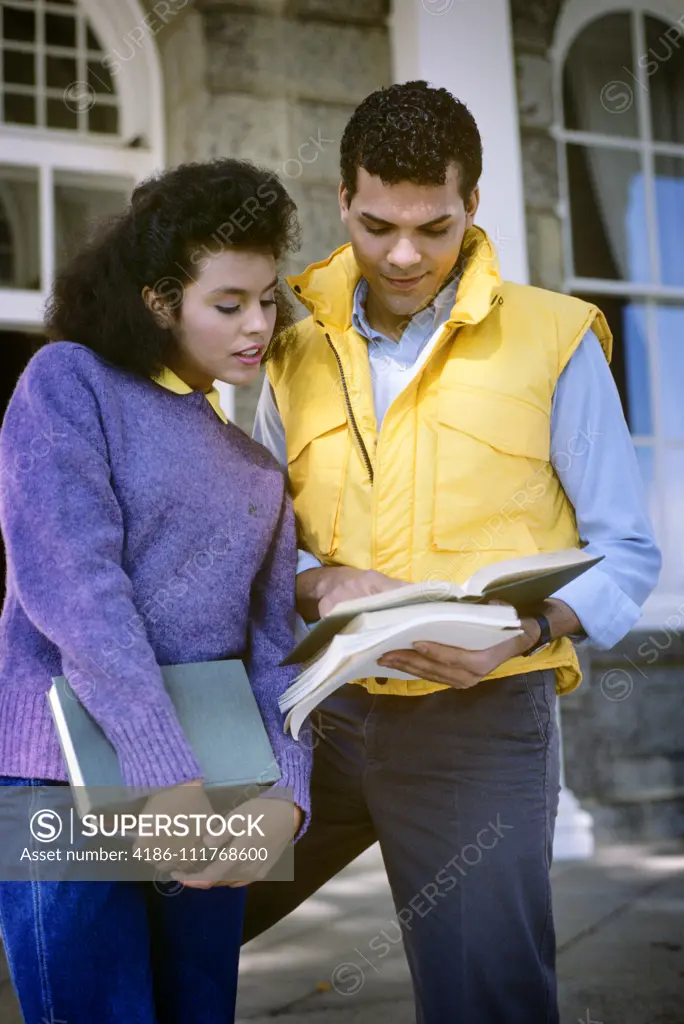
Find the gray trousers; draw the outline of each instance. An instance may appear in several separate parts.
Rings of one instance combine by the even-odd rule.
[[[350,947],[357,946],[375,967],[402,936],[413,981],[418,1024],[558,1024],[555,972],[555,944],[549,875],[559,788],[559,749],[555,710],[555,673],[547,670],[483,682],[469,690],[445,690],[419,697],[371,695],[362,687],[348,684],[324,702],[316,722],[311,827],[295,848],[295,882],[264,882],[249,887],[243,941],[249,940],[289,913],[375,841],[380,843],[397,913],[395,921],[374,938],[350,936]],[[348,978],[335,979],[341,992],[359,983],[348,968]]]

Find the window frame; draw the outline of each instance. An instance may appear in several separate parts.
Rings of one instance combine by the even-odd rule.
[[[659,390],[660,374],[657,311],[659,304],[675,303],[684,309],[684,287],[575,276],[567,150],[568,145],[596,146],[639,153],[645,178],[646,217],[651,263],[659,280],[660,256],[658,249],[655,161],[661,155],[684,158],[684,145],[653,141],[646,69],[637,62],[635,81],[631,84],[635,92],[638,137],[631,137],[575,130],[565,127],[563,84],[565,64],[573,43],[593,23],[610,14],[626,14],[630,19],[633,55],[648,53],[644,19],[649,16],[679,29],[684,36],[684,17],[670,0],[568,0],[559,19],[551,55],[553,71],[553,119],[551,133],[556,141],[559,173],[559,214],[562,224],[564,270],[564,291],[568,293],[635,299],[646,308],[646,333],[653,434],[632,436],[635,448],[652,448],[654,472],[653,490],[654,526],[662,544],[665,561],[669,541],[661,512],[664,506],[665,452],[684,449],[684,439],[663,437]],[[673,592],[661,584],[647,602],[638,629],[660,626],[675,610],[681,619],[684,609],[684,584],[683,580],[681,592]]]

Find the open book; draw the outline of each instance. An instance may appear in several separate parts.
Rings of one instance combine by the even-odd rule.
[[[396,589],[339,603],[309,631],[282,663],[287,665],[307,662],[360,614],[434,602],[449,602],[479,604],[493,600],[507,601],[520,613],[533,609],[552,594],[602,560],[603,556],[591,557],[578,548],[503,560],[480,569],[461,585],[435,580],[409,584],[398,583]]]
[[[334,636],[330,644],[314,658],[279,700],[281,712],[288,712],[285,725],[296,740],[304,720],[322,700],[344,683],[369,676],[386,676],[389,670],[379,665],[377,660],[389,651],[410,648],[415,641],[424,640],[457,646],[472,650],[482,650],[521,634],[520,623],[515,609],[510,606],[464,604],[432,601],[363,613],[355,617]],[[392,677],[403,679],[416,678],[393,669]]]

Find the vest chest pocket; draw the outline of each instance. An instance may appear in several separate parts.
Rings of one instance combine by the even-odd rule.
[[[435,486],[433,528],[433,546],[439,549],[464,552],[477,553],[477,562],[486,564],[508,557],[536,553],[537,549],[525,521],[525,510],[545,493],[550,451],[550,418],[543,410],[510,395],[483,389],[453,385],[440,391],[437,406]]]
[[[349,452],[350,439],[344,407],[331,400],[328,404],[316,403],[299,412],[292,410],[286,430],[286,437],[289,481],[297,523],[298,542],[317,557],[332,555],[336,547],[335,533]]]

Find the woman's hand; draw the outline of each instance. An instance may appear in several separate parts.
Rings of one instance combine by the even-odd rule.
[[[293,803],[294,820],[293,838],[296,837],[304,822],[305,818],[305,812],[297,805]]]
[[[264,796],[250,800],[236,808],[234,812],[258,818],[262,813],[268,819],[268,832],[259,845],[268,849],[268,859],[264,861],[240,860],[240,851],[252,849],[258,841],[253,837],[235,837],[223,843],[220,838],[206,836],[203,845],[214,849],[220,847],[225,856],[215,856],[204,871],[185,875],[180,869],[171,870],[172,877],[189,888],[208,889],[215,886],[243,887],[261,879],[271,871],[304,822],[305,812],[297,805],[288,800],[275,799]]]
[[[149,797],[138,817],[153,815],[153,821],[158,820],[156,816],[167,815],[173,820],[175,814],[190,815],[195,814],[209,816],[214,812],[203,787],[203,779],[196,779],[163,789]],[[134,851],[141,851],[140,855],[143,862],[147,860],[144,852],[149,850],[152,857],[154,848],[162,846],[170,851],[174,862],[178,862],[183,850],[187,851],[193,847],[201,849],[203,845],[202,837],[192,837],[177,835],[158,834],[153,827],[150,835],[138,835],[134,845]]]

